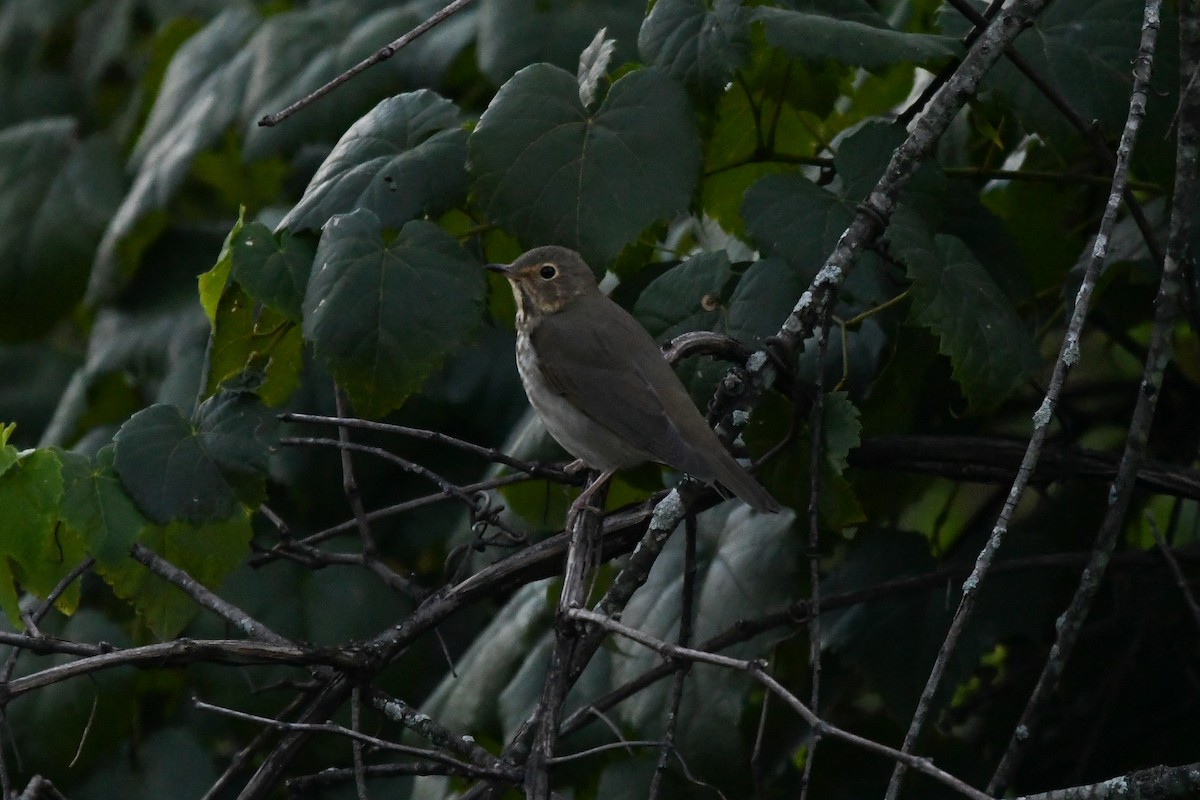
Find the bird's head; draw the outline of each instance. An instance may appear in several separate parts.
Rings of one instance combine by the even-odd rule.
[[[578,298],[599,292],[593,272],[577,252],[558,246],[543,246],[528,251],[509,264],[488,264],[487,269],[503,274],[510,282],[517,305],[519,318],[531,322],[542,316],[559,312]]]

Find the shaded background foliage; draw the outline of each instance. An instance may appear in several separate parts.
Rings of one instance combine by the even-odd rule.
[[[512,301],[502,281],[479,268],[541,243],[568,244],[620,279],[613,295],[663,341],[690,330],[717,330],[756,348],[778,329],[881,174],[928,77],[962,54],[968,21],[934,0],[799,0],[757,6],[730,0],[480,1],[278,127],[256,124],[422,21],[442,3],[8,0],[0,14],[0,420],[17,422],[0,443],[0,601],[12,631],[86,557],[95,567],[65,588],[39,629],[65,640],[126,646],[178,637],[225,638],[239,633],[128,555],[140,543],[290,640],[340,647],[404,620],[417,602],[360,567],[280,558],[281,519],[294,539],[342,525],[330,553],[358,551],[336,449],[279,446],[280,436],[333,436],[330,430],[276,422],[279,412],[335,413],[335,380],[357,415],[442,432],[532,460],[562,457],[530,420],[512,361]],[[972,436],[977,468],[995,467],[988,442],[1027,436],[1106,196],[1109,165],[1026,78],[1002,61],[910,186],[887,232],[845,282],[824,362],[809,347],[793,365],[803,386],[825,376],[820,553],[806,554],[801,519],[810,499],[806,394],[767,396],[742,437],[753,456],[795,436],[760,472],[768,488],[799,515],[764,518],[725,504],[700,517],[695,641],[810,597],[808,555],[820,558],[824,597],[871,589],[875,595],[824,616],[822,716],[889,745],[900,741],[953,610],[959,584],[995,519],[1006,487],[932,457],[871,458],[884,435]],[[1103,593],[1015,786],[1027,792],[1085,782],[1148,766],[1198,760],[1197,629],[1153,542],[1162,530],[1194,579],[1200,346],[1194,326],[1179,323],[1150,451],[1194,489],[1139,491]],[[298,667],[195,664],[184,669],[109,669],[6,700],[5,758],[14,786],[42,774],[72,797],[201,797],[259,726],[195,710],[191,698],[274,717],[290,695],[264,688],[308,675]],[[953,664],[922,750],[967,782],[985,782],[1033,685],[1107,501],[1108,482],[1068,468],[1028,496]],[[550,648],[556,581],[501,588],[447,620],[376,677],[375,684],[499,753],[539,699]],[[1136,395],[1160,266],[1136,225],[1121,218],[1082,352],[1052,427],[1055,447],[1118,452]],[[809,748],[806,726],[735,673],[698,665],[684,694],[678,744],[693,776],[736,796],[793,796]],[[1055,0],[1015,47],[1109,144],[1124,123],[1143,4],[1132,0]],[[435,504],[372,521],[383,562],[427,590],[510,552],[484,543],[462,503]],[[1131,175],[1151,227],[1163,241],[1175,160],[1169,130],[1179,97],[1176,9],[1163,16],[1150,109]],[[622,620],[666,640],[678,632],[684,544],[675,537]],[[827,741],[813,764],[813,797],[848,798],[880,792],[892,765],[875,755]],[[655,759],[614,750],[555,771],[577,797],[641,796]],[[355,431],[355,441],[392,450],[459,486],[500,473],[477,457],[423,441]],[[805,628],[781,623],[728,652],[769,659],[778,678],[805,697],[810,676]],[[559,529],[571,490],[539,480],[504,490],[505,524],[538,536]],[[623,642],[599,651],[568,701],[568,714],[654,665],[659,657]],[[368,511],[428,495],[427,476],[356,454],[357,493]],[[608,720],[632,740],[659,736],[670,698],[663,681],[613,709]],[[589,93],[575,76],[580,54],[603,26],[616,49]],[[673,477],[645,467],[615,481],[609,507],[641,500]],[[380,782],[379,793],[436,798],[468,783],[427,776]],[[679,370],[703,408],[726,365],[692,357]],[[348,743],[318,739],[293,774],[350,764]],[[564,753],[612,741],[612,731],[595,723],[562,740]],[[75,657],[21,655],[17,680]],[[670,797],[710,793],[675,770]],[[364,728],[398,740],[397,726],[371,717]],[[913,777],[909,797],[948,791]],[[311,796],[353,796],[348,781]]]

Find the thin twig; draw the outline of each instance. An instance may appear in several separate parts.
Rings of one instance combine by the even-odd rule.
[[[1145,518],[1159,549],[1171,572],[1198,629],[1200,632],[1200,606],[1197,602],[1188,582],[1174,554],[1168,545],[1151,513],[1147,511]]]
[[[1135,84],[1129,120],[1124,131],[1111,191],[1081,286],[1076,296],[1074,309],[1043,401],[1033,418],[1033,430],[1020,468],[1013,482],[1001,512],[986,543],[978,557],[972,574],[964,584],[960,601],[920,697],[901,748],[906,753],[913,751],[933,705],[933,700],[963,631],[974,610],[983,582],[1008,529],[1011,520],[1035,469],[1068,372],[1080,359],[1080,338],[1093,290],[1106,254],[1110,234],[1116,223],[1129,164],[1141,117],[1136,113],[1138,98],[1144,103],[1145,84],[1140,73],[1135,73]],[[895,800],[901,789],[906,769],[902,762],[898,762],[889,783],[886,800]]]
[[[292,646],[291,640],[276,633],[241,609],[226,601],[205,587],[185,571],[172,564],[155,552],[139,542],[134,544],[131,550],[131,556],[155,574],[179,588],[201,606],[215,613],[243,633],[260,641],[281,646]]]
[[[583,609],[577,609],[567,613],[571,617],[592,623],[599,627],[648,647],[668,659],[682,659],[745,672],[781,699],[822,735],[836,738],[880,755],[903,762],[974,800],[992,800],[989,796],[973,788],[946,772],[934,766],[930,760],[903,753],[874,741],[843,730],[822,720],[794,695],[766,672],[761,661],[749,661],[677,645],[656,638],[597,613]]]
[[[1069,607],[1056,623],[1056,640],[1037,683],[1028,700],[1004,754],[989,784],[989,792],[998,794],[1008,787],[1025,753],[1075,645],[1093,603],[1124,522],[1136,485],[1135,476],[1143,458],[1162,386],[1164,371],[1172,352],[1171,332],[1180,308],[1181,280],[1180,262],[1175,256],[1186,253],[1192,218],[1180,219],[1186,207],[1195,207],[1187,194],[1195,192],[1195,183],[1189,181],[1187,175],[1194,172],[1194,161],[1183,163],[1181,154],[1177,159],[1176,201],[1173,211],[1168,251],[1155,304],[1155,315],[1146,362],[1117,477],[1110,487],[1108,507],[1098,531],[1091,561],[1084,570]],[[1114,220],[1125,173],[1148,101],[1149,83],[1158,29],[1161,0],[1146,1],[1139,54],[1134,67],[1134,85],[1127,124],[1118,153],[1120,158],[1104,221]],[[1194,124],[1198,121],[1195,114],[1181,116],[1180,125]],[[1097,237],[1097,250],[1101,239],[1107,238],[1109,229],[1103,227]]]
[[[399,50],[447,19],[469,4],[472,0],[454,0],[403,36],[387,45],[327,83],[279,112],[264,116],[258,124],[265,127],[274,126],[303,108],[311,104],[365,70],[394,56]]]

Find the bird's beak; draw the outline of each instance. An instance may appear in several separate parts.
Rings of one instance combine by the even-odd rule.
[[[490,263],[485,265],[485,269],[505,275],[507,277],[511,270],[511,265],[499,263]]]

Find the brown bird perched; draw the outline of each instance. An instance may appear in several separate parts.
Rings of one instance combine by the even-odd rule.
[[[776,512],[781,508],[771,495],[732,457],[703,418],[649,333],[631,315],[601,292],[591,270],[578,253],[562,247],[548,246],[529,250],[511,264],[489,264],[486,268],[503,274],[511,283],[517,307],[517,364],[529,401],[552,435],[571,455],[604,474],[591,485],[597,487],[617,470],[649,461],[665,464],[705,482],[718,482],[759,512]],[[590,494],[590,487],[572,509]]]

